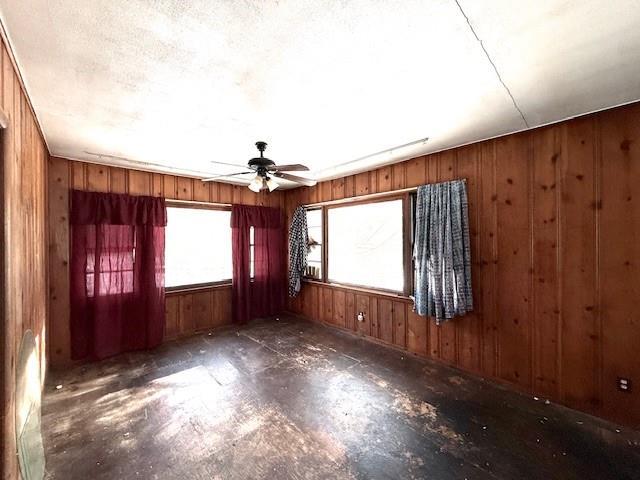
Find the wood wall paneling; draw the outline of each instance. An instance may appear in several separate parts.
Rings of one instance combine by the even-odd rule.
[[[2,131],[2,154],[0,172],[0,219],[2,279],[0,283],[0,361],[2,380],[0,394],[0,427],[3,439],[0,449],[0,478],[19,478],[15,439],[15,398],[16,360],[20,343],[26,330],[32,330],[35,337],[41,377],[43,383],[47,367],[47,351],[50,332],[47,327],[49,308],[57,308],[58,304],[50,305],[48,295],[48,277],[47,273],[49,250],[47,246],[48,233],[47,217],[52,209],[58,222],[62,214],[57,209],[64,198],[54,199],[52,208],[47,201],[49,183],[47,179],[48,161],[48,151],[20,79],[14,68],[11,54],[4,42],[0,41],[0,76],[1,108],[8,125]],[[63,295],[64,290],[55,290],[54,296]],[[68,181],[68,173],[63,180]]]
[[[629,412],[640,412],[640,395],[627,393],[617,389],[618,378],[638,379],[631,383],[640,386],[640,363],[637,358],[637,351],[640,344],[640,318],[637,312],[637,301],[640,297],[640,187],[640,108],[636,107],[601,114],[596,123],[599,152],[596,170],[601,183],[596,187],[600,198],[596,203],[596,213],[599,225],[597,230],[599,249],[598,262],[598,274],[600,303],[598,329],[595,333],[601,344],[601,365],[602,411],[609,413],[614,420],[623,421],[629,418]]]
[[[191,200],[210,202],[230,203],[234,200],[254,205],[260,204],[280,207],[284,206],[284,194],[280,192],[255,194],[245,187],[213,182],[205,183],[195,179],[99,165],[53,157],[49,158],[49,186],[50,196],[48,221],[49,233],[49,258],[50,284],[49,300],[51,312],[50,333],[51,366],[60,367],[70,364],[69,299],[69,282],[68,265],[70,248],[68,218],[69,211],[68,194],[69,188],[106,192],[161,196],[168,199]],[[167,293],[165,339],[171,339],[192,334],[196,332],[229,324],[231,320],[231,300],[230,287],[217,287],[203,291],[176,293]]]
[[[634,384],[640,383],[640,363],[635,360],[634,350],[640,342],[640,328],[634,304],[640,293],[640,138],[640,102],[569,121],[421,157],[344,178],[344,198],[356,198],[372,191],[392,191],[419,184],[467,178],[474,292],[474,312],[436,327],[434,320],[416,316],[408,299],[337,286],[308,283],[297,311],[312,319],[324,321],[328,307],[334,310],[342,328],[508,383],[519,389],[588,412],[640,428],[640,390],[625,393],[617,389],[617,378],[630,378]],[[286,193],[288,214],[299,204],[323,199],[313,187],[303,199],[294,190]],[[337,179],[332,181],[333,198],[343,198]],[[358,311],[366,312],[365,322],[354,321]],[[343,294],[345,322],[341,325]],[[350,314],[350,297],[354,308]]]

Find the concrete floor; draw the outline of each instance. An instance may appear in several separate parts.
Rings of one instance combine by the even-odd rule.
[[[640,479],[640,434],[570,410],[509,391],[449,368],[356,338],[347,334],[285,316],[278,321],[257,322],[239,329],[200,335],[164,345],[153,352],[135,353],[49,375],[43,409],[43,422],[48,478],[69,480],[132,479],[528,479]]]

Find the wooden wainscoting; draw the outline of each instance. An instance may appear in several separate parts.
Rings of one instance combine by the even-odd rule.
[[[599,416],[640,428],[640,387],[625,393],[617,388],[618,377],[629,378],[635,386],[640,384],[640,363],[636,354],[640,339],[640,319],[637,302],[640,297],[640,102],[557,124],[408,160],[394,165],[286,192],[288,218],[297,205],[359,196],[459,178],[467,178],[473,267],[474,313],[437,327],[433,321],[414,316],[406,301],[329,286],[306,284],[302,296],[289,304],[292,311],[359,332],[409,350],[512,385],[520,389]],[[366,323],[354,325],[354,311],[370,311]]]
[[[231,285],[221,285],[190,291],[167,292],[166,301],[165,340],[170,340],[181,337],[191,335],[195,332],[209,330],[232,324],[231,309]]]

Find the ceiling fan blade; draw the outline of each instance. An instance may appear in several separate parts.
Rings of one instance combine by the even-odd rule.
[[[268,168],[271,171],[309,171],[309,168],[307,166],[300,164],[291,164],[287,165],[275,165]]]
[[[255,174],[255,172],[253,171],[246,171],[244,172],[238,172],[230,174],[220,175],[213,176],[208,178],[202,179],[203,182],[207,182],[216,180],[216,179],[228,177],[241,175],[248,174]]]
[[[242,168],[247,168],[249,167],[245,164],[238,164],[230,163],[215,161],[210,161],[209,163],[232,166]]]
[[[310,179],[284,173],[276,171],[272,173],[275,177],[280,178],[287,180],[307,186],[311,187],[316,185],[318,181]]]

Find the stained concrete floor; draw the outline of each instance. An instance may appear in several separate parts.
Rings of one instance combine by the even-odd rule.
[[[43,422],[48,478],[69,480],[134,479],[506,479],[640,479],[640,434],[570,410],[506,390],[450,368],[355,338],[347,334],[287,316],[276,321],[257,322],[239,329],[200,335],[166,344],[152,352],[130,354],[49,375],[43,409]]]

